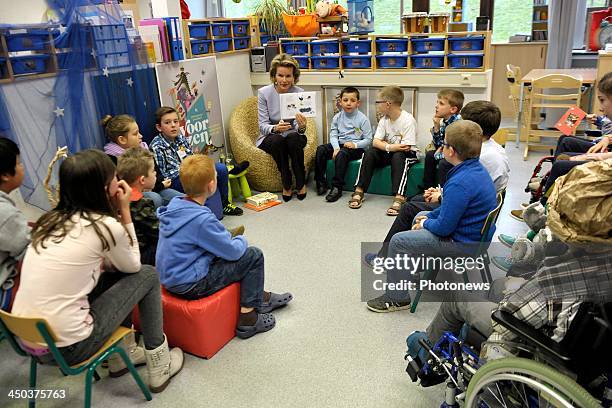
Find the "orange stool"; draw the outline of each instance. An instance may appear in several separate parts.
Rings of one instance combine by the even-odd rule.
[[[185,352],[208,359],[212,357],[226,344],[234,337],[240,309],[240,283],[234,283],[208,297],[196,300],[185,300],[174,295],[162,288],[163,324],[169,345],[179,347]],[[134,315],[134,325],[139,330],[139,319],[136,311]]]

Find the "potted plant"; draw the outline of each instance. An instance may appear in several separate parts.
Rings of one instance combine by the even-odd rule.
[[[260,1],[255,8],[255,14],[260,18],[261,26],[270,36],[277,36],[281,34],[281,30],[283,19],[283,13],[287,13],[286,0],[260,0]]]

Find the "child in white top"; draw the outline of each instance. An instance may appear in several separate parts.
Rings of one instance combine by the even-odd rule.
[[[181,349],[169,350],[162,328],[161,294],[158,275],[153,267],[141,266],[139,248],[131,217],[129,204],[131,189],[124,181],[117,181],[115,167],[110,158],[99,150],[86,150],[68,158],[61,164],[59,172],[60,194],[58,205],[40,218],[32,232],[32,242],[25,255],[21,275],[21,282],[12,311],[16,316],[43,317],[58,337],[56,343],[67,364],[72,365],[90,358],[120,325],[131,327],[131,317],[134,306],[139,306],[145,351],[130,353],[133,361],[139,353],[143,364],[146,357],[151,392],[159,392],[164,389],[171,377],[181,369],[183,358]],[[117,353],[108,358],[111,376],[118,376],[128,371]]]
[[[392,204],[387,211],[387,215],[396,216],[405,200],[404,194],[406,189],[410,167],[418,162],[416,155],[416,121],[412,115],[400,108],[404,97],[401,88],[394,86],[387,86],[380,91],[376,102],[377,111],[385,116],[380,120],[374,136],[372,147],[365,154],[361,163],[355,191],[349,201],[349,207],[354,209],[361,208],[364,195],[368,190],[375,168],[391,165],[392,190],[395,196]]]

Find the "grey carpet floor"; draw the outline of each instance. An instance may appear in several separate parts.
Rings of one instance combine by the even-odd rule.
[[[442,386],[424,389],[412,384],[404,371],[405,338],[414,330],[423,330],[436,312],[438,303],[421,303],[416,315],[405,311],[387,314],[370,313],[360,299],[360,242],[382,240],[393,220],[384,214],[391,201],[390,197],[368,195],[361,210],[350,210],[347,206],[348,192],[336,203],[331,204],[316,196],[312,182],[308,196],[302,203],[296,199],[259,213],[246,210],[242,217],[225,217],[224,222],[229,228],[244,223],[249,243],[262,249],[265,255],[266,288],[273,291],[292,291],[295,300],[285,309],[276,312],[277,326],[271,331],[244,341],[234,339],[209,361],[187,355],[184,368],[165,391],[146,403],[130,376],[111,380],[102,369],[102,380],[94,385],[94,406],[99,407],[281,407],[438,407],[443,399]],[[525,232],[527,226],[508,217],[508,212],[529,199],[522,189],[540,155],[533,152],[525,163],[522,159],[522,151],[509,142],[506,148],[511,160],[512,171],[505,204],[496,231],[512,234]],[[10,401],[5,396],[10,388],[27,388],[29,361],[14,354],[5,340],[0,345],[0,406],[26,406],[25,402]],[[68,388],[68,399],[59,401],[41,401],[39,407],[74,407],[83,405],[84,377],[64,377],[54,367],[40,367],[38,375],[40,388]]]

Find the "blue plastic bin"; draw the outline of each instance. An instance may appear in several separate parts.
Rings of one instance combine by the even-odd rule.
[[[483,65],[484,54],[480,53],[464,53],[460,54],[448,54],[448,62],[450,68],[466,68],[470,69],[481,68]]]
[[[444,51],[444,46],[445,38],[415,38],[410,41],[412,41],[412,51],[416,53],[427,53],[431,51]]]
[[[444,55],[424,54],[411,55],[412,61],[412,67],[416,69],[423,69],[444,68]]]
[[[47,70],[47,66],[51,55],[41,54],[33,55],[11,57],[10,59],[12,66],[14,75],[31,74],[38,74],[43,73]]]
[[[130,66],[130,62],[129,53],[111,53],[107,54],[98,54],[97,57],[98,66],[100,69],[107,68],[113,68]]]
[[[484,36],[473,36],[469,37],[448,37],[449,45],[449,49],[452,51],[478,51],[484,49]]]
[[[233,35],[236,37],[242,37],[249,36],[250,34],[249,26],[250,26],[249,22],[250,21],[247,20],[243,21],[236,21],[232,22],[233,30]]]
[[[312,56],[311,59],[314,69],[335,69],[339,68],[339,64],[340,58],[339,56]]]
[[[407,51],[408,47],[408,39],[396,38],[398,39],[377,39],[376,44],[377,52],[403,52]]]
[[[339,53],[339,42],[335,40],[330,41],[311,41],[311,48],[312,54],[334,54]]]
[[[209,39],[210,37],[210,24],[206,23],[202,24],[200,23],[195,23],[188,26],[190,38]]]
[[[52,33],[55,47],[57,49],[69,48],[75,46],[81,46],[91,47],[91,31],[92,29],[90,25],[80,24],[72,23],[74,24],[69,25],[66,34],[60,35],[59,29],[54,29]]]
[[[213,22],[212,25],[212,32],[213,36],[224,37],[222,36],[227,36],[231,35],[230,28],[231,30],[231,23],[227,22],[228,23],[217,23]]]
[[[98,40],[111,39],[116,39],[127,38],[127,33],[124,24],[112,24],[110,25],[96,25],[92,26],[92,30],[94,38]]]
[[[273,36],[265,35],[261,35],[260,38],[261,45],[264,45],[273,40],[274,38]]]
[[[298,63],[300,68],[303,69],[308,69],[309,67],[309,57],[307,56],[294,56],[294,58]]]
[[[295,42],[283,42],[282,44],[283,52],[293,55],[308,55],[308,43],[301,41],[297,41]]]
[[[85,55],[73,55],[73,52],[62,52],[56,54],[57,56],[58,68],[63,70],[68,69],[75,64],[76,60],[80,60],[78,64],[77,63],[75,69],[80,69],[80,65],[79,67],[81,57],[82,58],[86,58],[86,68],[94,68],[96,65],[94,57],[89,53],[85,53]]]
[[[349,34],[367,34],[375,31],[374,22],[374,16],[373,12],[374,8],[374,0],[347,0],[349,20]]]
[[[12,52],[34,50],[44,50],[49,41],[49,32],[46,30],[30,30],[26,33],[11,34],[5,35],[8,51]]]
[[[377,67],[384,69],[403,68],[407,68],[407,55],[376,55],[377,63]]]
[[[209,54],[211,45],[211,40],[191,40],[191,51],[193,55]]]
[[[234,38],[234,49],[237,50],[249,48],[250,43],[250,39],[249,37],[246,37],[242,38]]]
[[[222,52],[229,51],[230,49],[231,43],[231,39],[215,39],[213,40],[214,46],[214,52]]]
[[[371,68],[371,56],[367,55],[363,55],[347,56],[343,56],[344,68],[349,69],[367,69]]]
[[[372,45],[370,40],[348,40],[343,42],[345,52],[350,53],[367,53],[371,52],[371,45]]]
[[[95,42],[96,52],[99,53],[105,53],[103,54],[118,52],[126,53],[128,50],[128,39],[114,39],[112,40],[96,40]]]

